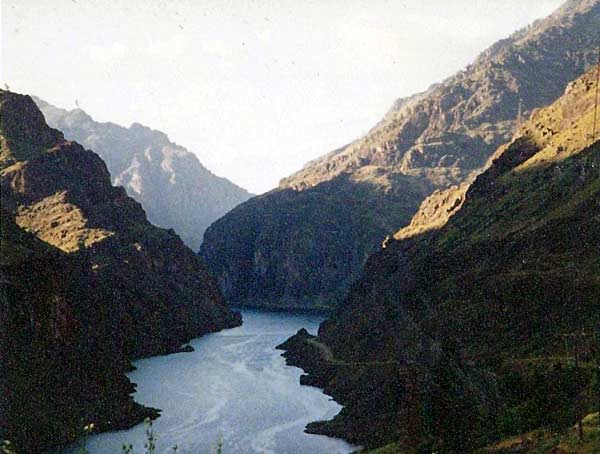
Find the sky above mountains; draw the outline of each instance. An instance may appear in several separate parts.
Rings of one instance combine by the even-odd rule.
[[[82,107],[98,121],[110,121],[125,125],[138,122],[167,133],[172,140],[193,151],[208,168],[257,194],[275,187],[280,179],[299,169],[304,163],[361,136],[380,119],[396,98],[420,91],[465,67],[484,48],[560,6],[562,0],[419,0],[322,1],[126,0],[1,0],[1,33],[0,80],[16,92],[34,94],[62,108]]]

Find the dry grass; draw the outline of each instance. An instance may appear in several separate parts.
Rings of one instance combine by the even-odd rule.
[[[574,427],[562,433],[556,433],[545,430],[538,430],[504,440],[486,448],[481,451],[482,454],[506,454],[513,453],[536,454],[596,454],[600,453],[600,421],[598,413],[587,415],[583,422],[584,437],[583,442],[579,441],[576,428]]]
[[[91,228],[87,226],[88,221],[81,209],[67,201],[66,193],[64,191],[45,198],[34,204],[20,207],[17,211],[16,221],[19,226],[33,233],[42,240],[67,252],[75,252],[83,246],[88,247],[114,234],[102,228]]]

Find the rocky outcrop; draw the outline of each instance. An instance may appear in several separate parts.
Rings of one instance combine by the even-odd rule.
[[[473,171],[482,167],[492,152],[500,145],[510,140],[517,124],[523,121],[533,109],[553,102],[562,92],[564,86],[595,63],[600,9],[598,0],[570,0],[552,15],[531,25],[489,48],[464,70],[422,93],[396,101],[385,117],[364,137],[309,164],[299,172],[283,180],[282,187],[303,188],[313,186],[343,173],[352,173],[368,165],[394,169],[408,175],[416,175],[428,180],[438,187],[462,181]]]
[[[329,351],[337,364],[370,365],[371,369],[393,362],[422,378],[414,394],[404,392],[394,408],[370,397],[371,391],[359,374],[347,374],[327,368],[327,377],[319,376],[319,383],[347,407],[323,431],[337,426],[339,433],[371,446],[380,446],[395,440],[409,452],[423,442],[444,452],[468,452],[496,435],[503,408],[511,399],[495,400],[495,383],[507,360],[564,355],[563,333],[600,330],[600,261],[600,142],[591,140],[596,88],[596,71],[591,71],[568,85],[566,92],[555,103],[534,113],[511,142],[499,149],[488,168],[471,183],[451,216],[437,216],[448,203],[425,203],[438,208],[422,210],[411,226],[428,225],[428,212],[437,227],[400,234],[370,258],[360,279],[354,283],[344,301],[320,328],[318,338],[309,341]],[[566,378],[562,388],[582,375],[559,366],[549,376]],[[377,383],[382,394],[398,386],[398,379],[391,375]],[[526,391],[516,399],[515,414],[528,407]],[[438,385],[453,393],[449,401],[435,403],[440,395]],[[354,426],[362,420],[362,430],[345,434],[343,428]],[[427,415],[426,420],[406,417],[412,411]],[[399,434],[393,427],[412,427],[410,434]],[[299,363],[315,370],[314,358]],[[574,404],[559,400],[560,408],[567,409]],[[452,207],[458,203],[452,197],[444,198]],[[493,371],[497,378],[478,371],[485,369]],[[554,395],[537,399],[556,402]]]
[[[3,215],[3,258],[5,245],[11,256],[23,257],[8,265],[1,324],[7,327],[2,353],[15,371],[29,370],[30,377],[8,374],[3,385],[20,390],[8,406],[38,407],[29,415],[39,417],[37,432],[23,433],[16,413],[3,413],[3,431],[27,447],[26,453],[73,439],[88,422],[95,422],[99,428],[120,427],[136,422],[147,413],[129,398],[133,388],[123,375],[130,358],[173,352],[193,337],[240,324],[240,315],[227,307],[215,282],[198,256],[186,246],[172,230],[164,230],[149,223],[140,204],[129,197],[122,187],[112,187],[108,170],[99,156],[74,142],[65,141],[61,133],[48,127],[31,98],[0,90],[0,184]],[[45,374],[55,356],[59,368],[39,388],[30,378]],[[30,391],[40,398],[34,404],[20,405]],[[104,381],[93,371],[82,371],[96,366],[107,374]],[[85,386],[91,386],[92,394],[78,393]],[[69,417],[53,419],[64,411]],[[60,358],[70,361],[63,368]]]
[[[55,107],[38,98],[33,98],[44,115],[49,125],[62,131],[67,139],[75,141],[97,153],[107,165],[113,185],[125,187],[128,195],[140,203],[146,212],[150,222],[164,228],[173,228],[186,244],[196,252],[199,247],[205,230],[214,221],[251,196],[248,192],[224,178],[218,177],[205,168],[193,153],[170,141],[166,134],[135,123],[128,128],[111,123],[98,123],[81,109],[67,110]]]
[[[445,225],[449,218],[460,209],[465,199],[465,195],[469,185],[467,181],[458,186],[454,185],[447,189],[443,190],[436,190],[428,197],[423,202],[413,217],[409,225],[394,234],[394,239],[399,240],[422,234],[430,230],[437,229]]]
[[[433,192],[470,181],[500,145],[509,141],[520,123],[535,109],[551,102],[560,96],[566,84],[580,75],[596,61],[598,31],[600,27],[600,3],[596,0],[571,0],[552,15],[494,45],[463,71],[422,93],[396,102],[384,119],[362,138],[310,163],[299,172],[281,181],[279,188],[245,203],[216,222],[207,230],[201,253],[220,280],[225,297],[239,304],[292,306],[323,305],[331,307],[341,300],[346,289],[358,275],[367,256],[379,247],[384,237],[407,225],[425,198]],[[283,274],[291,276],[289,280],[282,280]]]

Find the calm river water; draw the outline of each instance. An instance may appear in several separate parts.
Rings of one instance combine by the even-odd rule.
[[[306,454],[332,454],[353,452],[353,447],[341,440],[303,433],[307,422],[332,418],[342,408],[318,389],[299,385],[300,369],[288,366],[274,347],[303,327],[314,333],[322,319],[318,316],[254,311],[243,311],[244,326],[201,337],[191,342],[195,352],[143,359],[134,363],[138,370],[129,374],[132,381],[139,384],[134,398],[139,402],[162,410],[161,417],[154,422],[154,430],[158,437],[157,453],[171,453],[171,446],[178,445],[177,454],[208,454],[214,452],[218,439],[223,440],[223,454],[251,453]],[[132,443],[136,454],[144,453],[145,426],[141,424],[130,430],[96,435],[88,438],[88,449],[91,454],[119,454],[123,443]]]

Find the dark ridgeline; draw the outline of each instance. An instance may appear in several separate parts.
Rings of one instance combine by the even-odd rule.
[[[2,287],[0,313],[1,435],[17,444],[21,452],[37,452],[76,439],[86,424],[93,422],[101,430],[128,427],[157,412],[134,403],[129,395],[135,389],[124,375],[132,358],[173,352],[193,337],[240,324],[240,315],[228,309],[215,282],[198,256],[184,244],[174,232],[156,227],[149,223],[140,204],[127,196],[123,188],[112,186],[106,165],[95,153],[74,142],[65,141],[61,132],[47,127],[42,114],[30,97],[0,90],[0,178],[2,213]]]
[[[98,154],[107,165],[113,185],[125,187],[128,195],[142,204],[150,222],[162,228],[172,228],[193,251],[198,251],[204,232],[209,225],[236,206],[249,198],[251,194],[224,178],[218,177],[203,166],[195,155],[184,148],[170,141],[166,134],[135,123],[128,128],[112,123],[99,123],[81,109],[67,110],[55,107],[40,99],[33,97],[44,116],[49,126],[61,130],[67,139],[75,141]]]
[[[308,164],[304,169],[282,181],[279,187],[267,194],[250,199],[217,221],[207,230],[201,253],[218,279],[227,300],[239,304],[287,307],[332,307],[342,299],[348,286],[357,278],[368,256],[378,248],[384,238],[408,223],[422,201],[434,191],[470,181],[500,144],[510,140],[519,122],[534,109],[552,102],[561,95],[566,84],[580,75],[595,63],[600,21],[600,6],[596,0],[571,0],[552,15],[497,43],[481,54],[471,66],[422,93],[398,100],[384,118],[364,137]]]
[[[571,367],[551,358],[573,354],[564,349],[564,333],[600,332],[600,142],[591,140],[598,68],[567,85],[564,95],[548,107],[536,111],[510,142],[500,147],[479,176],[469,185],[437,193],[423,203],[413,222],[370,257],[363,272],[329,319],[320,326],[318,339],[300,333],[283,344],[289,362],[303,367],[310,374],[304,381],[321,386],[346,408],[333,421],[309,424],[309,432],[340,436],[372,448],[394,442],[396,452],[471,452],[497,438],[545,427],[557,431],[571,427],[582,414],[599,410],[591,389],[592,368]]]

